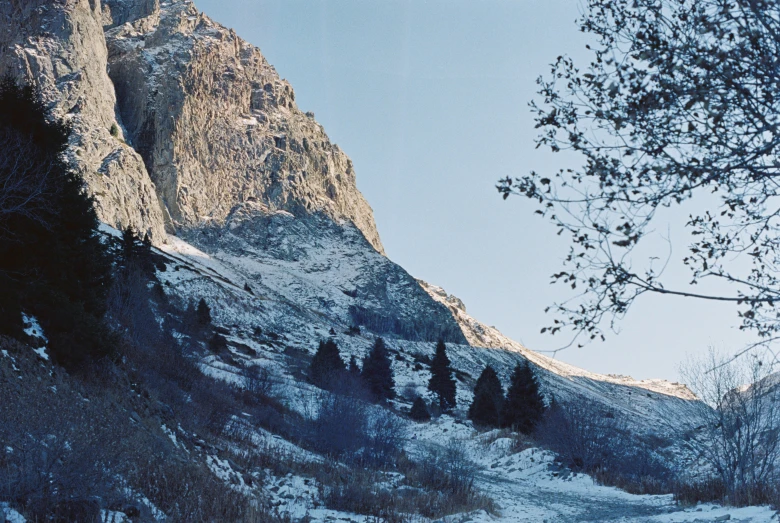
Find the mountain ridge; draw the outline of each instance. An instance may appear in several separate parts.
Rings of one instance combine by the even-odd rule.
[[[299,339],[299,345],[313,351],[315,340],[334,328],[360,327],[371,334],[387,336],[412,344],[429,343],[440,337],[458,346],[469,373],[477,372],[474,362],[499,364],[505,371],[521,357],[533,362],[564,395],[599,397],[605,389],[638,388],[681,402],[695,401],[687,388],[659,380],[640,381],[593,374],[529,350],[469,316],[463,303],[439,288],[415,279],[385,256],[370,207],[356,187],[351,161],[326,135],[322,126],[295,106],[294,92],[256,48],[198,11],[190,0],[71,0],[53,3],[35,2],[2,4],[0,15],[13,22],[0,32],[0,67],[38,85],[57,113],[74,125],[74,139],[68,159],[83,174],[102,220],[116,229],[131,226],[151,235],[155,245],[177,244],[173,233],[217,257],[220,270],[228,270],[251,287],[263,287],[303,317],[315,318],[321,325]],[[184,299],[198,298],[198,291],[174,281],[168,283]],[[306,329],[304,322],[296,320],[294,328]],[[656,419],[660,414],[651,408],[647,411]],[[623,407],[634,409],[630,397]],[[267,310],[271,319],[280,315]]]

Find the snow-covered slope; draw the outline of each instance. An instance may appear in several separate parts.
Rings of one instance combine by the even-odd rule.
[[[301,378],[300,365],[314,351],[319,340],[334,335],[345,358],[364,355],[377,335],[384,336],[395,355],[393,364],[402,398],[425,393],[429,372],[426,364],[434,349],[434,340],[441,336],[448,340],[448,353],[457,371],[459,407],[467,407],[475,380],[484,367],[492,364],[506,384],[512,368],[524,358],[535,366],[547,397],[565,402],[584,397],[621,413],[635,430],[675,441],[702,405],[685,386],[658,380],[637,381],[627,377],[598,375],[536,353],[467,315],[461,302],[438,288],[417,280],[372,249],[350,222],[339,224],[320,216],[297,218],[285,212],[271,212],[257,205],[235,212],[225,229],[205,229],[189,237],[190,243],[172,236],[164,250],[180,262],[161,275],[171,296],[194,301],[203,297],[211,305],[217,323],[229,331],[235,358],[246,366],[272,360],[278,374],[293,384]],[[230,363],[213,361],[212,365],[228,370]],[[347,333],[354,325],[360,325],[360,333]]]

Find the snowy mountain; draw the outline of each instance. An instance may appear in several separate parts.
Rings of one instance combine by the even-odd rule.
[[[462,303],[439,288],[417,280],[384,256],[370,207],[356,188],[352,163],[310,115],[296,108],[292,89],[255,48],[196,10],[191,1],[114,0],[77,2],[4,2],[0,14],[7,22],[0,33],[0,67],[36,83],[57,112],[74,125],[70,162],[84,174],[102,219],[113,228],[131,226],[150,233],[156,245],[181,261],[181,270],[165,275],[168,293],[183,301],[205,297],[212,303],[218,323],[229,329],[236,343],[257,347],[250,334],[257,325],[286,337],[298,349],[310,352],[331,329],[341,333],[354,325],[362,328],[359,336],[338,335],[347,350],[362,354],[376,335],[383,335],[398,352],[397,371],[414,367],[414,359],[430,355],[436,338],[452,343],[452,358],[461,375],[463,400],[484,364],[494,364],[503,378],[521,357],[530,360],[540,371],[547,395],[562,400],[585,396],[626,413],[638,427],[671,435],[690,412],[701,407],[685,386],[660,381],[596,375],[533,352],[469,316]],[[422,385],[427,371],[421,370],[413,381]]]
[[[465,441],[470,459],[484,467],[478,484],[495,495],[507,521],[575,520],[686,521],[689,513],[673,509],[671,497],[635,497],[596,485],[591,478],[558,470],[550,453],[538,449],[512,450],[510,437],[497,431],[478,434],[464,415],[477,378],[486,365],[492,365],[505,385],[515,364],[527,360],[535,370],[547,400],[565,404],[586,400],[621,418],[634,436],[653,441],[656,454],[678,467],[693,465],[697,440],[690,424],[705,407],[684,384],[595,374],[532,351],[468,315],[464,303],[437,286],[418,280],[385,256],[370,207],[356,187],[352,162],[327,136],[312,114],[298,110],[293,90],[255,48],[198,11],[190,0],[34,0],[0,2],[0,69],[35,84],[56,115],[73,124],[69,164],[84,176],[108,236],[130,226],[150,235],[158,256],[165,260],[156,273],[167,300],[181,311],[204,299],[218,333],[227,340],[227,351],[205,351],[197,364],[204,374],[243,388],[247,369],[268,370],[285,409],[310,418],[314,390],[304,373],[320,340],[334,337],[344,357],[362,358],[380,335],[390,350],[398,397],[390,406],[404,413],[416,396],[433,399],[426,387],[436,340],[445,340],[457,380],[457,411],[418,428],[405,450],[412,457],[425,446]],[[289,514],[321,520],[352,515],[318,508],[321,493],[300,474],[273,472],[267,489],[275,504]],[[252,489],[239,469],[166,417],[161,429],[180,453],[202,452],[212,473],[239,489]],[[322,465],[326,459],[269,430],[253,427],[242,448],[270,448],[289,456],[299,469]],[[13,357],[3,350],[0,366],[10,376],[20,372]],[[742,511],[742,517],[770,518],[769,510]],[[386,473],[386,484],[399,489],[397,473]],[[473,521],[491,520],[495,517],[482,510]],[[713,506],[712,518],[726,513]],[[0,517],[11,513],[0,504]]]

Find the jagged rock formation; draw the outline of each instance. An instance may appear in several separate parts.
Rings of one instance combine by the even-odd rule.
[[[175,223],[185,229],[215,223],[221,226],[236,205],[256,199],[274,209],[286,210],[299,217],[320,212],[334,219],[346,219],[355,224],[377,251],[383,252],[370,207],[357,189],[351,160],[335,145],[331,143],[320,124],[296,107],[294,92],[258,50],[196,10],[192,2],[181,0],[159,7],[151,1],[108,0],[107,5],[114,17],[106,34],[109,52],[109,73],[116,87],[119,110],[130,140],[142,156]]]
[[[85,179],[95,199],[99,217],[105,222],[117,227],[131,225],[142,231],[149,232],[157,242],[165,238],[163,211],[140,156],[123,141],[122,130],[117,121],[115,112],[116,102],[112,83],[106,72],[107,52],[100,20],[100,2],[84,0],[57,1],[37,0],[7,0],[0,3],[0,73],[8,73],[38,85],[43,97],[52,104],[55,113],[73,126],[72,146],[69,152],[69,162]]]
[[[352,162],[328,137],[310,113],[304,114],[295,106],[293,90],[256,49],[196,10],[190,0],[161,3],[155,0],[57,0],[9,0],[0,4],[0,69],[37,84],[58,115],[74,124],[71,164],[82,174],[95,198],[100,219],[115,227],[132,226],[152,234],[154,241],[165,241],[164,229],[188,229],[223,224],[235,206],[254,199],[297,216],[322,213],[333,219],[352,221],[376,250],[384,253],[370,207],[357,189]]]

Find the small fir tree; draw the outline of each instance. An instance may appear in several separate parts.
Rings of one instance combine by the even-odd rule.
[[[204,298],[201,298],[198,303],[196,310],[196,321],[199,327],[203,328],[207,327],[212,324],[211,310]]]
[[[422,397],[417,397],[413,403],[410,412],[410,418],[416,421],[424,422],[430,420],[431,416],[426,403]]]
[[[381,337],[376,339],[374,344],[369,352],[363,360],[361,376],[368,390],[372,395],[376,401],[381,401],[391,399],[395,397],[393,372],[389,355],[384,341]]]
[[[516,366],[513,372],[503,411],[503,425],[528,435],[532,432],[543,416],[545,409],[543,398],[540,392],[539,383],[527,360]]]
[[[214,333],[208,343],[209,349],[213,352],[217,354],[225,353],[229,351],[227,340],[224,336],[218,333]]]
[[[311,362],[309,372],[309,376],[312,382],[316,385],[323,388],[327,388],[332,385],[339,375],[346,372],[346,367],[340,355],[338,347],[333,339],[328,339],[320,342],[317,350]]]
[[[493,367],[487,366],[480,375],[476,383],[474,390],[474,399],[468,410],[468,417],[476,424],[491,427],[496,427],[500,425],[503,406],[505,398],[502,386],[498,377]]]
[[[361,378],[361,370],[354,355],[351,355],[348,367],[349,374],[354,378]]]
[[[119,269],[126,274],[135,269],[140,270],[143,275],[149,280],[157,280],[155,264],[151,241],[147,233],[142,241],[136,230],[131,226],[129,226],[122,231],[121,236],[118,241],[117,258]]]
[[[449,359],[446,353],[446,346],[441,338],[437,343],[435,355],[431,362],[430,368],[431,372],[431,377],[428,385],[428,389],[438,396],[441,409],[445,411],[455,407],[456,403],[456,385]]]

